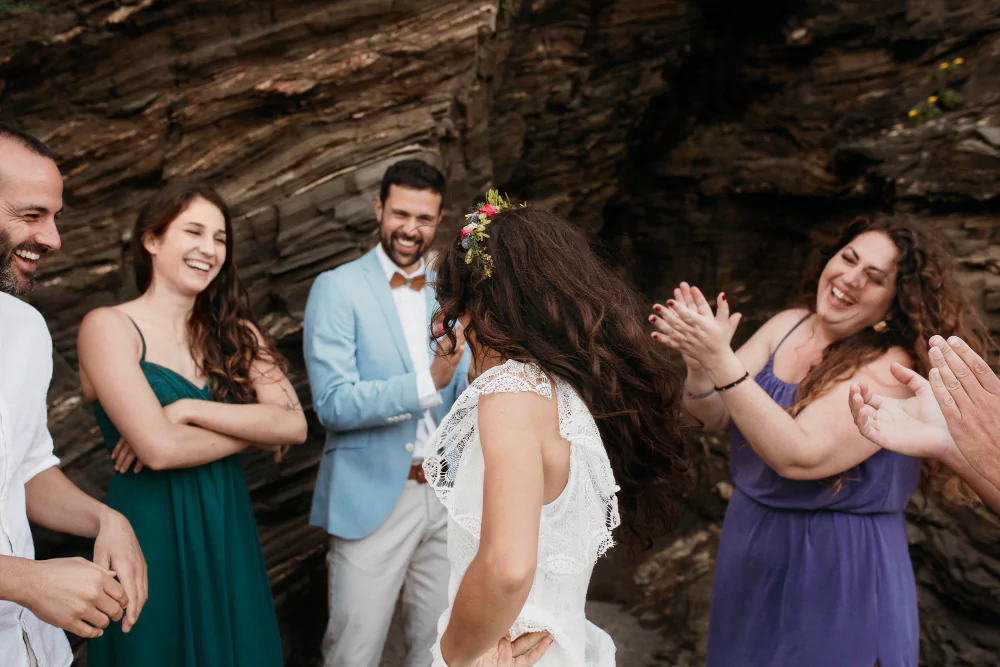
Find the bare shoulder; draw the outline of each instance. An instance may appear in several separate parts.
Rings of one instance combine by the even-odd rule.
[[[107,350],[114,350],[118,353],[132,345],[138,360],[142,346],[138,333],[124,310],[115,306],[95,308],[85,315],[81,323],[77,338],[79,351],[82,356],[87,356],[88,352],[98,347]]]
[[[773,316],[764,326],[769,326],[781,328],[787,325],[792,326],[798,323],[811,314],[810,310],[803,308],[793,308],[781,311]]]
[[[479,414],[488,416],[515,411],[525,417],[538,417],[550,414],[554,415],[553,408],[553,400],[532,391],[525,390],[488,393],[479,396]]]
[[[794,308],[785,310],[778,313],[773,316],[760,328],[755,336],[758,336],[766,340],[769,348],[773,349],[783,337],[789,333],[792,329],[810,315],[810,311],[804,308]]]
[[[512,436],[521,438],[531,433],[542,435],[558,428],[558,416],[555,401],[532,391],[486,393],[479,396],[478,417],[480,431],[485,435],[506,434],[505,440]]]
[[[858,370],[855,377],[868,380],[878,392],[886,395],[900,397],[907,397],[913,394],[906,387],[898,382],[892,374],[890,368],[895,363],[911,369],[915,367],[915,361],[910,353],[904,348],[900,346],[893,346],[876,359]]]
[[[80,326],[80,336],[96,332],[107,334],[112,334],[119,331],[127,331],[126,327],[129,326],[127,316],[120,308],[113,306],[106,306],[93,309],[84,316]]]

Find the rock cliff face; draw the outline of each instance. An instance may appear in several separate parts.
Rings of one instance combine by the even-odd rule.
[[[272,0],[72,1],[0,3],[0,120],[16,123],[49,142],[67,179],[62,251],[45,260],[32,302],[48,317],[57,353],[49,420],[66,472],[92,494],[102,496],[112,472],[76,377],[75,330],[85,311],[135,294],[123,248],[141,202],[167,179],[205,177],[223,192],[237,215],[237,260],[264,322],[294,363],[293,380],[305,404],[309,394],[301,363],[301,317],[307,290],[317,273],[355,258],[374,243],[371,203],[384,167],[403,156],[423,156],[448,173],[447,226],[457,225],[461,210],[490,184],[553,208],[591,231],[608,256],[652,298],[661,298],[681,278],[726,291],[747,316],[746,332],[788,302],[811,239],[860,211],[911,208],[948,232],[962,258],[967,283],[995,329],[1000,329],[1000,240],[996,239],[1000,167],[1000,0],[948,3],[941,0],[788,0],[750,5],[729,0],[532,0],[496,2],[464,0]],[[920,588],[924,664],[991,665],[1000,646],[1000,525],[984,512],[950,506],[937,497],[918,495],[911,505],[910,537]],[[724,447],[715,439],[699,440],[699,482],[686,523],[634,572],[640,591],[633,596],[614,589],[634,571],[617,560],[606,564],[596,593],[638,603],[644,622],[663,627],[665,664],[701,664],[714,550],[728,491]],[[321,435],[313,421],[312,438],[280,465],[252,452],[244,458],[291,665],[314,661],[325,613],[324,534],[305,525]],[[906,114],[943,82],[964,96],[964,104],[925,125],[910,122]],[[40,555],[84,552],[87,543],[42,534]],[[965,61],[951,73],[938,73],[939,62]]]

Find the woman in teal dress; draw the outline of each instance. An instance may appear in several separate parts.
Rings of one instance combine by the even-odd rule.
[[[81,380],[117,470],[108,490],[108,504],[124,514],[134,527],[148,564],[148,594],[139,594],[137,604],[146,603],[135,626],[115,623],[88,646],[90,667],[272,667],[283,662],[273,600],[248,491],[238,453],[247,446],[273,451],[278,461],[289,445],[305,441],[306,421],[277,351],[255,324],[233,261],[233,227],[227,205],[211,188],[191,183],[170,185],[151,199],[140,213],[132,241],[139,298],[115,307],[98,308],[86,315],[78,339]]]

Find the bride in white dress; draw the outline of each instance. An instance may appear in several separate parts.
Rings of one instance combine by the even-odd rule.
[[[427,449],[426,477],[449,512],[450,607],[440,618],[433,667],[537,666],[542,667],[615,667],[615,646],[610,636],[585,618],[586,593],[595,561],[614,544],[613,531],[622,523],[619,537],[636,545],[668,526],[673,515],[673,498],[682,491],[687,473],[678,427],[681,381],[677,365],[667,361],[640,324],[641,303],[630,288],[596,259],[581,231],[552,214],[535,208],[513,208],[490,192],[489,204],[478,207],[456,245],[442,252],[436,284],[444,325],[439,336],[454,339],[461,329],[472,351],[475,379],[443,421]]]

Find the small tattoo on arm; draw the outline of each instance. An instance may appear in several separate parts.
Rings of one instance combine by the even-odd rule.
[[[291,412],[302,412],[303,410],[301,404],[297,400],[293,399],[292,395],[288,392],[284,386],[280,387],[288,400],[288,402],[281,405],[282,408]]]

